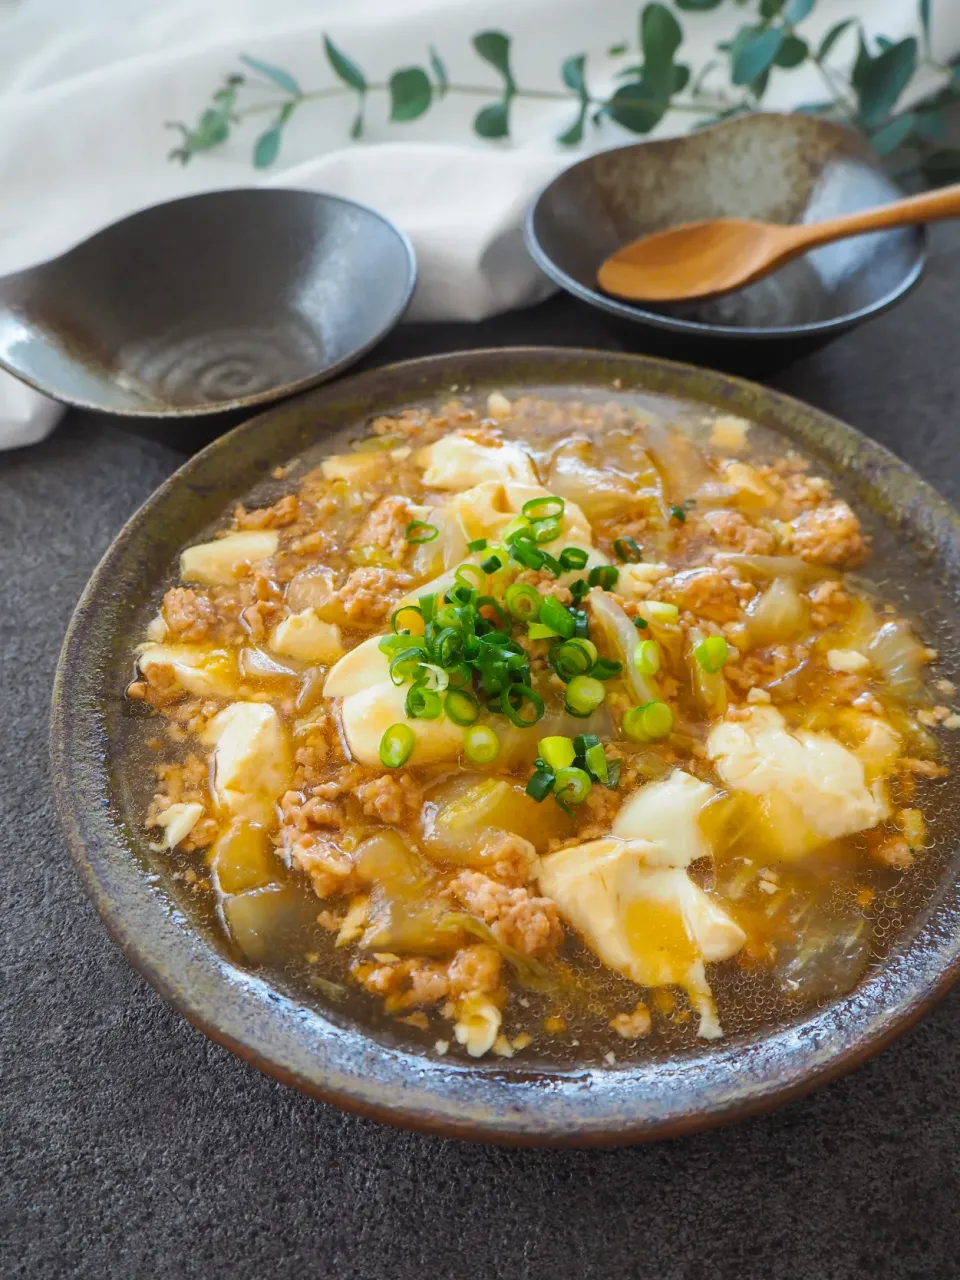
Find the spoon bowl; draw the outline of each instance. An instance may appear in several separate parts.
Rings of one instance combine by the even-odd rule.
[[[405,235],[368,207],[330,195],[270,187],[207,192],[151,207],[111,225],[58,258],[0,280],[0,366],[47,395],[75,406],[130,416],[173,417],[219,412],[274,400],[324,380],[359,358],[397,323],[411,298],[416,274],[414,253]]]

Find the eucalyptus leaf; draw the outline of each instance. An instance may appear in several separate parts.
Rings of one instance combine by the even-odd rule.
[[[768,72],[777,57],[785,38],[783,28],[770,28],[752,36],[734,56],[731,75],[732,82],[739,86],[750,85]]]
[[[944,108],[938,107],[932,110],[921,109],[916,114],[917,118],[916,129],[919,136],[925,141],[934,143],[939,142],[946,136],[948,121],[947,113]]]
[[[784,4],[784,0],[761,0],[759,11],[760,15],[764,20],[769,21],[777,16],[780,12]]]
[[[886,49],[871,61],[865,72],[858,91],[860,115],[865,125],[870,128],[880,123],[890,113],[915,72],[917,61],[917,40],[913,37],[909,37]]]
[[[363,107],[361,102],[361,107],[359,108],[351,126],[350,133],[351,140],[357,140],[361,138],[363,134],[364,128]]]
[[[562,133],[558,136],[557,140],[561,145],[571,146],[579,144],[583,138],[585,120],[589,104],[587,100],[583,100],[576,118],[572,124]]]
[[[398,122],[408,122],[417,119],[429,109],[432,99],[432,85],[426,73],[421,67],[409,67],[395,72],[391,77],[389,83],[390,105],[390,120]]]
[[[585,85],[584,74],[586,59],[585,55],[581,54],[569,57],[562,63],[561,74],[564,84],[583,98],[588,97]]]
[[[894,151],[904,143],[913,131],[917,122],[916,116],[909,112],[892,119],[887,122],[878,130],[870,135],[871,144],[878,155],[884,156]]]
[[[851,73],[851,83],[858,96],[862,91],[863,87],[870,73],[870,69],[874,60],[866,44],[862,28],[858,32],[858,52]]]
[[[806,18],[812,11],[815,6],[816,0],[789,0],[783,13],[783,21],[790,26],[795,26]]]
[[[645,81],[639,80],[620,86],[606,104],[603,112],[623,127],[634,133],[647,134],[659,123],[666,111],[667,102],[657,99]]]
[[[198,127],[190,136],[190,145],[192,151],[206,150],[216,146],[228,139],[230,128],[229,121],[223,111],[211,108],[202,113]]]
[[[607,55],[611,57],[621,56],[627,52],[628,46],[626,42],[619,42],[610,46],[607,51]]]
[[[921,170],[924,176],[931,185],[941,185],[946,183],[960,181],[960,150],[949,148],[936,150],[924,157],[921,163]]]
[[[690,67],[684,64],[674,64],[674,77],[672,91],[674,95],[681,93],[687,86],[690,80],[691,74]]]
[[[793,34],[788,34],[785,38],[774,60],[776,66],[783,69],[792,69],[804,63],[809,55],[809,47],[806,41],[802,38]]]
[[[437,83],[436,88],[437,96],[442,99],[445,95],[449,84],[449,77],[445,66],[434,46],[430,44],[429,49],[430,64]]]
[[[270,80],[286,92],[297,97],[302,96],[302,91],[296,79],[288,72],[272,64],[245,54],[241,54],[239,59],[252,69]]]
[[[683,11],[698,12],[705,12],[719,7],[725,0],[675,0],[676,7]]]
[[[474,130],[478,136],[488,139],[499,139],[509,136],[508,102],[506,100],[480,108],[476,115],[473,124]]]
[[[506,95],[510,96],[515,93],[516,88],[510,67],[510,37],[498,30],[488,30],[473,36],[472,44],[478,55],[500,72],[505,82]],[[489,135],[480,136],[505,136],[500,134]]]
[[[326,55],[334,72],[342,81],[362,94],[366,91],[367,83],[363,74],[353,61],[344,55],[325,34],[324,43]]]
[[[830,28],[823,38],[818,48],[815,58],[818,63],[824,61],[840,38],[854,23],[855,19],[847,19],[837,23]]]
[[[279,126],[275,125],[260,135],[255,144],[253,154],[253,160],[255,168],[264,169],[273,164],[278,155],[282,137],[282,130]]]
[[[675,17],[665,5],[658,3],[649,3],[643,8],[640,25],[640,42],[644,57],[644,68],[642,77],[652,95],[657,99],[668,100],[674,91],[675,79],[673,64],[674,55],[683,42],[683,32]]]
[[[919,13],[923,35],[923,43],[925,52],[929,57],[931,49],[931,13],[930,0],[919,0]]]

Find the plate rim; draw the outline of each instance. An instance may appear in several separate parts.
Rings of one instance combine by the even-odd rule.
[[[451,384],[446,372],[472,367],[482,387],[510,380],[511,370],[533,362],[555,374],[557,385],[609,385],[621,375],[625,390],[641,389],[652,374],[684,382],[671,393],[696,400],[686,383],[737,402],[760,398],[770,416],[796,414],[835,437],[837,454],[866,455],[882,479],[897,477],[912,499],[898,517],[933,538],[938,530],[956,558],[946,569],[960,587],[960,515],[923,480],[885,447],[803,401],[726,374],[656,358],[598,350],[529,346],[453,352],[385,365],[324,386],[248,420],[196,453],[168,477],[126,522],[95,568],[70,620],[54,679],[49,751],[57,813],[72,860],[111,937],[133,966],[194,1026],[264,1072],[325,1102],[377,1120],[443,1136],[523,1146],[617,1146],[691,1133],[772,1109],[852,1070],[912,1025],[960,976],[960,867],[943,877],[942,900],[931,905],[911,941],[893,953],[866,983],[814,1015],[771,1034],[676,1058],[607,1068],[537,1069],[519,1063],[473,1066],[385,1044],[362,1029],[305,1010],[261,979],[234,966],[191,927],[124,841],[110,807],[103,760],[107,749],[97,702],[102,671],[84,647],[99,602],[109,598],[109,581],[148,519],[183,483],[240,438],[263,432],[276,415],[345,398],[383,384],[381,399],[367,395],[364,414],[389,411],[384,394],[397,406],[417,397],[423,375],[434,379],[436,391]],[[592,379],[571,377],[585,361],[594,371]],[[894,983],[893,1000],[877,993],[888,981]],[[139,927],[145,920],[152,931],[145,943]],[[860,1028],[851,1042],[850,1019]],[[222,996],[220,1007],[203,1003]]]

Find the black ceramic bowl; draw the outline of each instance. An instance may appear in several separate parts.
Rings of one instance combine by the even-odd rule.
[[[330,377],[364,354],[399,321],[412,295],[416,274],[415,256],[407,237],[373,209],[332,195],[276,188],[226,190],[192,196],[150,207],[108,227],[56,259],[0,281],[0,366],[54,399],[82,407],[131,416],[175,417],[237,409],[277,399]]]
[[[859,134],[847,128],[801,115],[756,114],[676,139],[635,144],[597,153],[568,168],[541,191],[528,212],[525,229],[528,248],[539,267],[562,288],[621,322],[617,329],[640,347],[761,367],[784,357],[775,347],[786,347],[791,357],[817,346],[896,303],[919,280],[925,261],[923,228],[907,228],[854,238],[819,248],[742,290],[711,300],[644,308],[604,294],[596,283],[596,271],[607,256],[636,237],[680,223],[729,215],[789,224],[816,221],[889,202],[902,196]]]
[[[960,966],[960,873],[955,848],[942,848],[926,879],[927,898],[890,953],[850,994],[797,1015],[798,1020],[670,1056],[622,1056],[615,1068],[585,1060],[564,1066],[522,1058],[475,1063],[436,1056],[392,1030],[361,1025],[321,997],[308,1007],[302,996],[239,966],[147,844],[124,753],[125,694],[133,649],[180,548],[203,533],[278,464],[318,444],[335,452],[373,417],[410,405],[442,405],[455,384],[461,393],[533,391],[556,397],[666,395],[751,418],[805,448],[899,549],[902,562],[888,592],[925,616],[925,636],[940,648],[948,672],[960,666],[960,518],[896,457],[849,427],[781,394],[713,372],[646,358],[564,349],[499,349],[443,356],[383,367],[310,393],[247,422],[191,459],[133,516],[101,561],[77,607],[63,647],[54,690],[52,741],[53,780],[61,823],[85,885],[110,932],[133,964],[195,1025],[265,1071],[318,1097],[369,1116],[451,1136],[532,1145],[611,1145],[685,1133],[770,1108],[852,1068],[915,1020],[950,984]]]

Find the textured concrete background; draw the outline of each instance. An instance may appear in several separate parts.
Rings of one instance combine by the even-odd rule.
[[[0,569],[8,603],[0,619],[2,804],[0,969],[0,1275],[32,1277],[341,1277],[386,1280],[654,1277],[658,1280],[829,1280],[960,1276],[956,1229],[960,1166],[960,990],[954,992],[914,1032],[848,1078],[769,1117],[686,1141],[607,1153],[526,1153],[421,1138],[345,1116],[262,1077],[181,1021],[115,951],[79,886],[56,829],[47,782],[46,741],[49,691],[62,633],[86,578],[119,526],[185,455],[176,446],[92,416],[71,415],[48,443],[0,458]],[[921,289],[898,309],[772,379],[773,384],[846,419],[899,453],[951,500],[960,500],[957,418],[960,377],[956,300],[960,286],[960,228],[936,235],[933,261]],[[527,342],[602,346],[610,343],[593,314],[564,299],[482,325],[400,331],[376,354],[385,359],[471,346]]]

